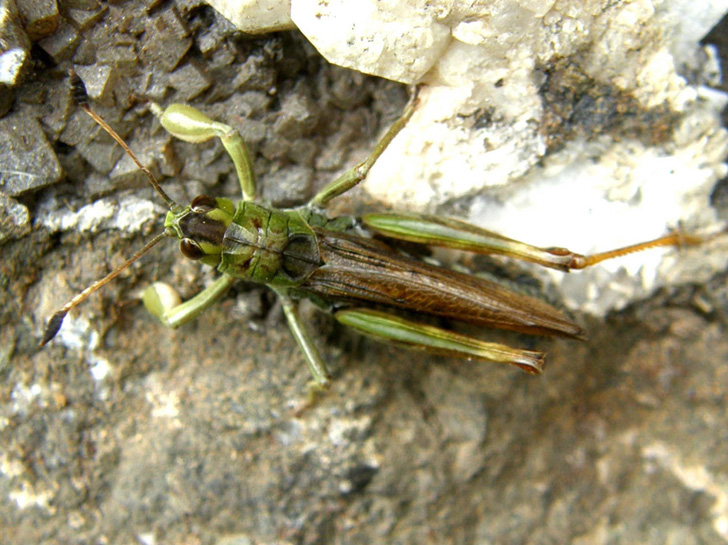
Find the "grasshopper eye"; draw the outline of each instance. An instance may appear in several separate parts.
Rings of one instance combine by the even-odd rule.
[[[216,199],[207,195],[199,195],[193,199],[190,206],[193,212],[200,214],[207,212],[217,207],[217,203]]]
[[[205,253],[198,243],[190,239],[183,239],[180,243],[180,250],[184,257],[193,260],[198,260],[205,256]]]

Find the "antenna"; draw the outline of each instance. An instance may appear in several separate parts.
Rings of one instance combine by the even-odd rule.
[[[148,168],[142,164],[121,137],[97,114],[91,108],[89,104],[89,99],[85,85],[79,76],[72,69],[69,70],[72,98],[93,120],[117,142],[134,162],[137,166],[147,177],[150,183],[156,191],[163,199],[170,209],[176,210],[180,210],[183,208],[166,194],[154,176]]]
[[[39,346],[42,347],[55,337],[59,330],[65,317],[69,311],[83,302],[92,294],[114,279],[121,273],[150,250],[162,239],[175,236],[171,229],[165,229],[121,265],[101,279],[94,282],[88,287],[76,295],[50,318]],[[152,173],[138,159],[121,137],[97,114],[90,108],[88,96],[84,83],[72,69],[70,72],[72,97],[77,104],[122,147],[127,154],[144,173],[155,190],[164,200],[173,212],[183,210],[180,206],[165,193]]]
[[[73,308],[77,306],[87,299],[90,295],[111,281],[115,278],[137,260],[145,254],[162,239],[171,236],[171,233],[166,230],[156,236],[130,258],[102,279],[96,281],[75,296],[51,317],[46,327],[42,340],[38,347],[44,347],[49,341],[53,339],[58,332],[67,313]]]

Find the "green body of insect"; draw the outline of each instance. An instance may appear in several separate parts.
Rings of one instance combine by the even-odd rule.
[[[461,221],[421,215],[389,213],[329,219],[322,213],[326,203],[357,185],[414,112],[414,99],[367,159],[325,187],[305,206],[284,211],[255,203],[256,186],[248,150],[237,132],[188,106],[174,105],[159,113],[162,125],[173,135],[192,143],[219,136],[235,165],[244,198],[236,206],[230,199],[199,196],[184,208],[170,199],[150,176],[151,182],[169,205],[164,232],[121,267],[74,298],[52,318],[41,344],[48,342],[58,330],[67,311],[111,279],[163,237],[179,238],[182,255],[218,269],[220,278],[196,296],[180,305],[168,305],[155,284],[146,290],[143,297],[146,307],[166,325],[175,328],[192,320],[220,298],[237,278],[267,285],[278,294],[291,330],[307,361],[316,387],[327,387],[331,377],[297,312],[297,301],[305,298],[332,312],[337,321],[382,340],[443,355],[509,363],[531,373],[541,372],[545,354],[482,341],[476,338],[412,320],[386,310],[395,309],[528,333],[583,338],[582,330],[558,310],[537,299],[504,289],[500,284],[410,258],[396,249],[396,240],[455,248],[486,254],[501,254],[565,271],[587,267],[602,260],[655,246],[702,243],[704,238],[675,234],[642,244],[586,257],[561,248],[541,249],[484,230]],[[73,86],[81,104],[96,119],[86,103],[79,79]]]

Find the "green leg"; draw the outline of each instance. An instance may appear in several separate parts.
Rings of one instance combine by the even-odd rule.
[[[297,309],[295,304],[290,298],[283,294],[278,293],[286,317],[291,331],[308,364],[309,370],[313,378],[313,382],[309,384],[311,397],[315,394],[317,390],[326,390],[330,385],[330,374],[310,336],[308,331],[298,315]]]
[[[402,115],[388,130],[382,138],[377,144],[371,154],[362,162],[356,165],[341,176],[325,186],[309,203],[309,206],[325,207],[332,199],[350,190],[362,181],[366,176],[371,168],[395,137],[403,128],[414,112],[417,104],[417,94],[416,90]]]
[[[243,200],[250,200],[254,198],[256,193],[256,182],[253,167],[253,162],[247,146],[238,132],[228,125],[214,121],[193,107],[180,104],[172,104],[163,111],[157,106],[153,107],[153,111],[160,119],[160,123],[170,134],[184,141],[195,143],[203,142],[215,137],[219,137],[234,163],[241,188]]]
[[[179,297],[168,285],[161,283],[155,283],[145,289],[142,296],[143,303],[149,312],[158,318],[166,326],[176,328],[189,322],[201,314],[222,297],[236,280],[232,276],[222,275],[214,283],[184,303],[179,304]]]
[[[566,272],[585,268],[605,260],[659,246],[680,246],[701,244],[715,237],[710,235],[704,236],[675,232],[654,240],[591,255],[582,255],[561,247],[540,248],[506,237],[459,220],[426,215],[395,213],[373,213],[362,216],[362,220],[367,227],[380,234],[396,239],[425,244],[459,249],[482,254],[496,254],[531,262]]]
[[[478,339],[436,327],[414,322],[382,312],[360,308],[338,311],[333,316],[341,323],[365,334],[387,342],[396,344],[412,349],[418,349],[445,356],[481,360],[514,365],[531,374],[538,374],[543,370],[544,353],[512,348],[501,344],[484,342]]]

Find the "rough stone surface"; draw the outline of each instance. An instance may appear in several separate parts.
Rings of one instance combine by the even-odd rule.
[[[21,2],[17,5],[19,13],[28,36],[32,41],[36,41],[53,33],[57,30],[59,20],[58,3],[54,0],[26,0]]]
[[[212,83],[191,101],[214,118],[239,127],[249,141],[262,187],[270,179],[313,182],[308,194],[363,157],[405,104],[406,94],[399,86],[330,66],[295,32],[251,39],[230,32],[208,8],[197,2],[158,5],[131,1],[111,3],[98,20],[79,30],[79,39],[57,67],[41,54],[33,78],[15,90],[12,107],[13,126],[42,130],[66,177],[49,187],[33,187],[7,203],[15,215],[0,251],[0,543],[310,544],[319,543],[589,544],[639,543],[719,544],[728,542],[728,466],[727,439],[728,285],[725,274],[678,288],[672,286],[603,320],[576,313],[591,337],[585,344],[461,328],[484,338],[548,351],[548,368],[540,378],[509,369],[431,357],[372,342],[334,324],[331,319],[305,306],[303,314],[335,377],[331,391],[313,407],[305,407],[308,371],[269,291],[242,284],[196,321],[176,331],[164,329],[139,306],[138,293],[156,279],[172,283],[186,299],[216,278],[214,273],[181,258],[175,244],[161,245],[70,315],[56,340],[43,350],[36,348],[45,320],[69,298],[120,263],[161,228],[164,210],[142,176],[133,176],[111,141],[71,104],[61,73],[72,65],[101,70],[99,100],[92,103],[182,203],[201,193],[235,197],[239,191],[231,164],[217,142],[195,145],[174,141],[160,129],[144,98],[170,104],[188,92],[172,85],[172,72],[186,67]],[[543,92],[549,99],[549,146],[582,140],[601,123],[623,135],[629,130],[614,119],[613,108],[630,111],[630,130],[694,139],[690,129],[638,109],[630,98],[556,65]],[[172,57],[144,53],[137,37],[152,31],[171,6],[183,32],[147,36],[144,47],[171,47]],[[363,210],[374,204],[365,191],[335,200],[333,211]],[[667,147],[648,164],[666,173],[678,163]],[[466,199],[450,203],[449,212],[464,216],[478,205]],[[699,266],[706,257],[675,252],[674,259]],[[24,150],[22,165],[36,162],[39,147]],[[305,197],[290,187],[270,198]],[[573,107],[579,124],[558,122]],[[190,40],[181,57],[173,40]],[[600,205],[598,194],[589,194],[587,207]],[[22,210],[28,210],[33,227],[28,233]],[[643,163],[622,163],[625,173]],[[542,4],[521,2],[535,13]],[[642,135],[633,146],[649,149]],[[564,40],[580,28],[564,28]],[[528,135],[520,123],[510,129]]]
[[[42,39],[38,43],[41,48],[58,63],[69,58],[73,53],[78,43],[79,39],[78,30],[69,22],[60,15],[58,18],[57,28],[54,33]]]
[[[0,119],[0,190],[7,195],[15,197],[27,192],[58,182],[62,175],[60,165],[39,124],[35,119],[15,113]]]
[[[30,230],[30,216],[27,208],[13,199],[1,193],[0,194],[0,243],[4,243],[9,239],[18,239],[28,234]]]

